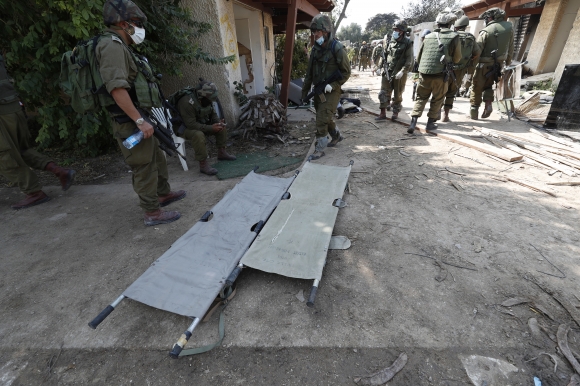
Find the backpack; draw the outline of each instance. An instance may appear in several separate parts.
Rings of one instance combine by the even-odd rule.
[[[190,95],[194,93],[196,89],[193,87],[189,86],[176,92],[169,96],[167,100],[168,100],[169,104],[177,108],[177,104],[180,99],[186,95]]]
[[[93,113],[101,111],[102,107],[106,107],[115,104],[114,100],[107,91],[102,80],[99,70],[99,65],[95,53],[95,49],[102,35],[98,35],[88,40],[79,42],[74,49],[63,54],[61,61],[61,71],[59,81],[61,87],[65,94],[70,97],[71,106],[78,114]]]

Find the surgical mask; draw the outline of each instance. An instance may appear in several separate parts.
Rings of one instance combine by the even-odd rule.
[[[316,43],[319,45],[322,45],[324,42],[324,36],[319,37],[321,38],[316,39]]]
[[[146,29],[135,26],[133,26],[134,30],[134,34],[130,34],[131,38],[135,44],[140,44],[144,41],[145,37],[145,30]]]
[[[397,31],[393,32],[393,35],[392,35],[395,40],[399,38],[400,36],[399,32]]]

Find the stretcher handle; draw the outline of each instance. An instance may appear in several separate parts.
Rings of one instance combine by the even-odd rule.
[[[226,281],[225,285],[228,286],[232,286],[233,284],[236,280],[241,272],[243,268],[243,265],[240,264],[231,272]]]
[[[312,288],[307,302],[307,306],[310,307],[314,307],[314,304],[317,292],[318,287],[316,286],[312,286]]]
[[[181,352],[188,341],[191,337],[192,333],[188,331],[185,331],[179,339],[177,343],[173,346],[172,350],[169,355],[170,357],[174,359],[178,359]]]
[[[261,220],[256,224],[256,225],[253,230],[256,234],[259,234],[260,232],[263,228],[265,224],[265,221]]]
[[[204,222],[208,222],[209,220],[209,219],[213,213],[212,211],[206,211],[202,217],[201,217],[199,221]]]
[[[108,305],[101,313],[90,322],[88,324],[92,329],[96,329],[100,323],[104,321],[104,320],[114,309],[115,308],[110,305]]]

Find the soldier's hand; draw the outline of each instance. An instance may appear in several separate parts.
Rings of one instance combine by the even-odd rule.
[[[396,78],[397,80],[401,78],[403,75],[403,70],[399,71],[395,76],[395,80]]]
[[[324,90],[325,93],[330,93],[333,89],[331,85],[329,84],[327,84]]]
[[[225,128],[225,124],[221,122],[217,123],[215,123],[212,125],[212,129],[214,133],[217,133],[221,131]]]
[[[145,139],[149,138],[154,134],[154,130],[152,126],[149,122],[146,121],[142,123],[144,124],[138,125],[139,130],[140,130],[143,132],[144,136]]]

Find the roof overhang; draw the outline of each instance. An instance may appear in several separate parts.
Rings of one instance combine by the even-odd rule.
[[[467,5],[462,8],[466,15],[472,20],[477,20],[482,13],[491,8],[500,8],[505,10],[507,17],[517,17],[529,14],[541,14],[544,6],[517,8],[528,4],[537,2],[534,0],[483,0]]]

